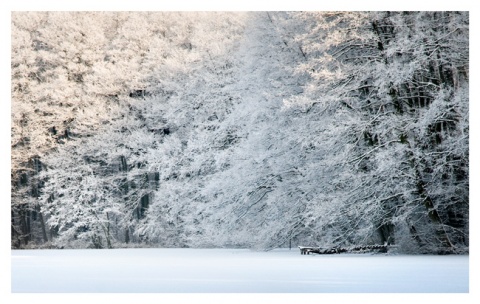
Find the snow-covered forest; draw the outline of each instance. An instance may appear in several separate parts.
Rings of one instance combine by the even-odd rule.
[[[11,248],[104,248],[137,247],[249,248],[265,250],[292,245],[333,246],[391,244],[404,253],[468,253],[469,235],[469,12],[297,12],[12,12],[11,56]]]

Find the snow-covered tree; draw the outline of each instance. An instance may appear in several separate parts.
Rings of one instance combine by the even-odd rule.
[[[334,189],[336,204],[342,212],[334,214],[333,220],[318,223],[320,229],[332,223],[342,231],[341,240],[347,241],[373,237],[377,230],[381,241],[394,242],[396,235],[404,236],[407,231],[411,237],[402,240],[409,244],[413,238],[423,250],[453,250],[456,242],[460,247],[468,242],[468,220],[455,214],[468,214],[468,126],[468,29],[468,13],[444,12],[403,12],[391,13],[336,12],[332,13],[300,13],[299,18],[306,26],[305,34],[297,36],[309,61],[298,68],[300,72],[310,74],[311,84],[307,86],[305,96],[292,98],[289,104],[317,113],[325,113],[333,117],[333,122],[327,118],[329,124],[317,140],[331,142],[331,154],[324,154],[325,166],[335,166],[338,173],[332,180],[339,189]],[[442,178],[459,186],[455,194],[439,197],[437,193],[452,193],[451,187],[440,181],[438,172],[446,169],[445,165],[450,168],[450,174],[445,172]],[[457,139],[456,153],[441,143],[447,138]],[[349,240],[345,235],[355,236]],[[433,177],[437,179],[435,183],[431,183]]]

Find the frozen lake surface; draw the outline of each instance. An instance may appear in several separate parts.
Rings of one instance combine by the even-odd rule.
[[[11,292],[16,293],[203,293],[469,293],[469,256],[422,256],[372,254],[300,255],[298,249],[281,249],[268,252],[259,252],[243,249],[114,249],[110,250],[11,250]]]

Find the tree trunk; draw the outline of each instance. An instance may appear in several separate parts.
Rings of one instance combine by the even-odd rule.
[[[130,241],[129,233],[129,229],[127,227],[125,230],[125,242],[127,245]]]
[[[45,224],[44,219],[42,212],[37,213],[39,214],[39,218],[41,226],[42,233],[43,239],[45,243],[48,242],[48,238],[47,236]]]
[[[427,211],[427,214],[432,223],[435,227],[435,231],[437,236],[441,242],[444,247],[449,248],[453,248],[453,246],[449,239],[448,235],[442,226],[443,224],[439,215],[434,205],[433,199],[429,196],[425,187],[425,184],[422,178],[421,173],[418,168],[418,163],[412,151],[410,142],[406,139],[406,144],[408,145],[409,151],[407,154],[409,161],[414,172],[416,189],[419,196],[422,200],[425,207]]]

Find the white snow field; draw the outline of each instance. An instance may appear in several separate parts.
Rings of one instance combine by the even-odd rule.
[[[436,256],[424,255],[418,256],[374,254],[300,255],[299,250],[294,248],[260,252],[243,249],[122,249],[100,250],[11,250],[11,293],[18,293],[469,293],[469,256]]]

